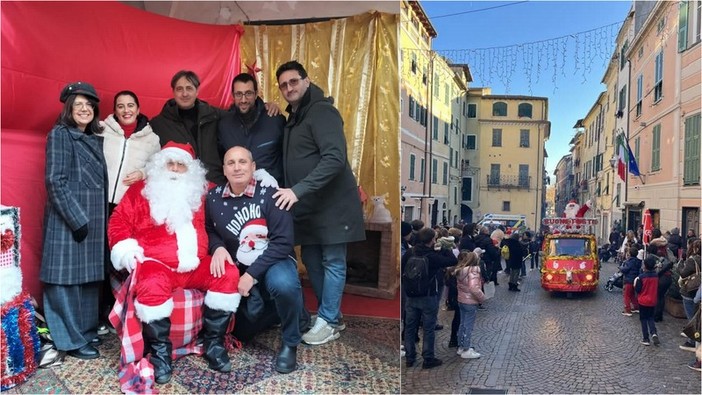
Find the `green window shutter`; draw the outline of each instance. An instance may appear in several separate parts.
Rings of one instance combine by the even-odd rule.
[[[700,113],[685,119],[685,133],[684,160],[683,165],[684,169],[683,176],[683,181],[684,185],[699,184],[700,180],[700,124],[701,118]]]
[[[681,1],[679,5],[679,18],[678,41],[678,51],[681,52],[687,49],[688,22],[688,8],[689,6],[688,1]]]
[[[652,136],[652,150],[651,157],[652,155],[651,167],[651,171],[655,171],[660,170],[660,132],[661,128],[660,124],[654,126]]]

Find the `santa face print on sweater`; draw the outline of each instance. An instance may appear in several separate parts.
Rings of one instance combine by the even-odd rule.
[[[260,218],[258,219],[252,219],[243,226],[238,236],[240,241],[236,256],[238,262],[246,266],[250,266],[263,252],[268,246],[268,229],[265,219]]]
[[[255,189],[250,199],[230,201],[223,202],[224,206],[231,206],[226,209],[233,211],[233,218],[225,225],[225,229],[239,240],[239,246],[236,253],[236,258],[237,262],[248,267],[267,249],[269,241],[268,238],[268,226],[263,214],[264,197],[268,191],[265,187]],[[223,192],[219,186],[218,189],[219,193]],[[234,207],[229,205],[234,203]]]

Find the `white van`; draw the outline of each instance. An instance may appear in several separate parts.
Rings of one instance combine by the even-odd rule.
[[[483,218],[478,222],[478,225],[487,226],[491,228],[495,228],[499,225],[502,225],[508,235],[513,229],[528,228],[525,215],[497,214],[485,214]]]

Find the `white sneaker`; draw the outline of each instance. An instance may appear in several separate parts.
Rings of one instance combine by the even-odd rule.
[[[302,337],[302,341],[307,344],[312,345],[320,345],[336,339],[340,337],[340,333],[336,330],[323,319],[319,317],[315,321],[314,326],[306,333]]]
[[[465,351],[461,354],[461,358],[466,359],[476,359],[481,357],[481,354],[477,353],[473,348],[469,348],[469,349]]]
[[[460,347],[458,348],[456,353],[460,356],[462,353],[466,351],[467,350]]]
[[[346,326],[343,320],[343,315],[340,315],[339,321],[337,325],[332,325],[330,324],[335,330],[339,332],[345,330]],[[310,325],[314,326],[316,322],[316,320],[318,316],[317,314],[312,314],[310,320]]]
[[[403,357],[404,357],[406,352],[403,350],[400,351],[400,356]]]

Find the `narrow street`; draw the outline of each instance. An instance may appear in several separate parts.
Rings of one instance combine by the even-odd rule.
[[[700,374],[684,366],[693,360],[694,353],[677,348],[685,341],[680,335],[685,319],[676,319],[664,312],[664,321],[656,324],[661,341],[660,347],[642,345],[640,324],[637,313],[628,318],[622,315],[622,291],[616,287],[610,294],[602,286],[616,269],[615,263],[604,263],[598,291],[590,295],[549,294],[541,288],[538,270],[529,272],[522,282],[520,293],[507,292],[507,276],[498,274],[499,285],[494,298],[485,303],[487,310],[478,312],[471,343],[483,357],[472,360],[465,360],[456,355],[456,348],[447,348],[453,311],[440,310],[439,321],[445,328],[437,332],[436,356],[444,361],[442,366],[426,370],[421,369],[421,341],[418,345],[418,364],[407,370],[402,359],[402,393],[409,393],[701,393]]]

